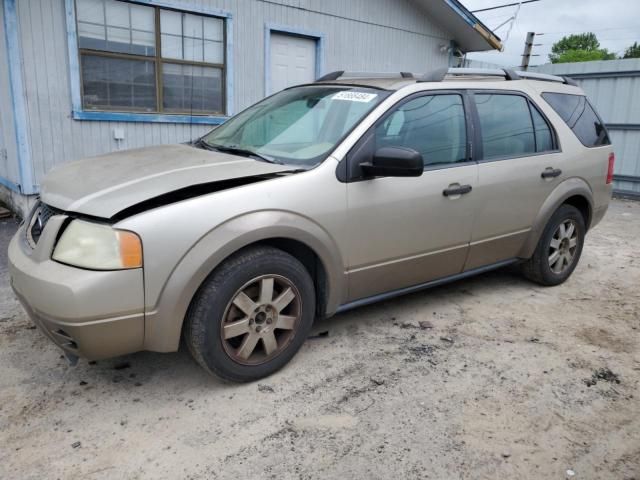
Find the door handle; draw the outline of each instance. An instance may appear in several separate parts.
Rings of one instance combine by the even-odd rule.
[[[451,185],[442,192],[445,197],[453,196],[469,194],[472,190],[472,185]]]
[[[550,178],[554,178],[559,176],[563,173],[561,169],[555,169],[551,167],[546,168],[541,174],[541,178],[545,179]]]

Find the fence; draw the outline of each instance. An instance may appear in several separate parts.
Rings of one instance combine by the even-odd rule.
[[[615,149],[616,157],[614,191],[619,194],[640,198],[640,59],[625,59],[619,60],[556,64],[549,64],[538,67],[535,71],[545,73],[570,76],[578,82],[600,114],[608,128]]]

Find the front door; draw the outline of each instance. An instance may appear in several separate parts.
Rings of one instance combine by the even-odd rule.
[[[270,45],[270,90],[268,94],[277,92],[293,85],[312,83],[316,77],[316,40],[299,36],[281,33],[271,32]]]
[[[473,224],[473,189],[477,182],[477,165],[471,161],[464,97],[455,91],[415,95],[406,99],[379,120],[351,151],[347,158],[349,175],[354,178],[355,167],[381,147],[396,146],[412,148],[423,155],[425,170],[422,177],[357,179],[347,185],[348,210],[348,260],[349,300],[354,300],[415,285],[461,272],[467,255]]]
[[[533,223],[545,200],[564,177],[562,170],[562,155],[558,149],[554,131],[541,113],[526,96],[517,93],[476,91],[474,95],[479,120],[480,142],[477,149],[480,159],[476,203],[477,213],[466,270],[472,269],[517,257],[532,228]]]

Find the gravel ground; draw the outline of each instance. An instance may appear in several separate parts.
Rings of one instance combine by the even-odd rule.
[[[640,203],[615,200],[604,222],[589,235],[580,265],[566,285],[543,289],[524,280],[512,270],[500,271],[353,311],[318,325],[315,334],[329,329],[329,335],[310,339],[285,370],[259,383],[230,386],[206,375],[184,351],[174,354],[143,353],[69,368],[56,348],[35,330],[10,291],[6,269],[6,244],[16,227],[12,220],[0,224],[0,425],[0,479],[80,478],[299,479],[337,478],[397,479],[640,479]]]

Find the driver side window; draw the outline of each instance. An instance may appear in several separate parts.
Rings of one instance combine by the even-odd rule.
[[[386,147],[402,147],[414,149],[422,154],[425,165],[448,164],[467,161],[467,139],[465,114],[462,96],[457,94],[444,94],[421,96],[408,101],[400,106],[380,124],[376,127],[375,136],[375,149]]]

